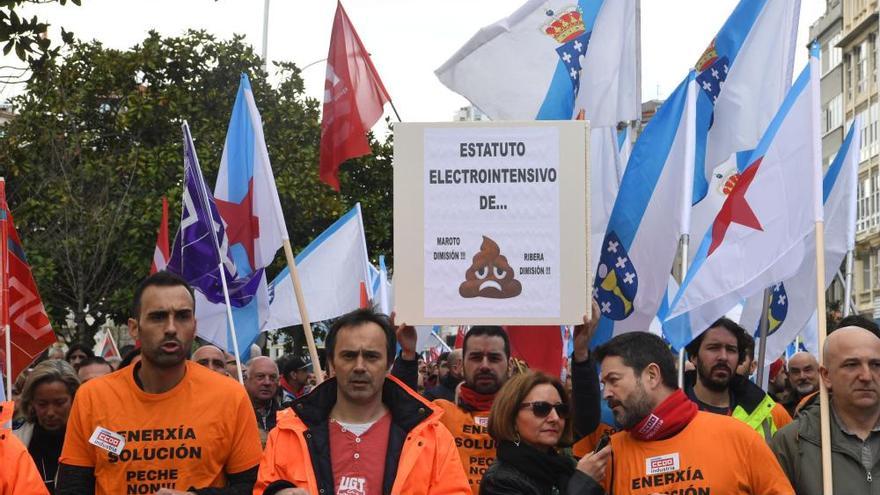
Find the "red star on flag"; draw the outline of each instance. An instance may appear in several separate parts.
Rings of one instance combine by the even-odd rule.
[[[259,217],[253,215],[253,177],[248,181],[248,192],[240,203],[227,202],[220,199],[215,199],[216,205],[227,226],[226,232],[230,245],[241,244],[247,252],[248,261],[252,270],[256,269],[255,263],[254,244],[259,235]]]
[[[712,254],[722,242],[731,223],[736,223],[756,230],[763,231],[762,226],[745,198],[745,195],[761,164],[762,157],[743,172],[736,186],[727,197],[712,226],[712,239],[707,256]]]

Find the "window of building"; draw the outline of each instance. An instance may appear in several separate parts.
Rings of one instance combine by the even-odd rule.
[[[842,94],[838,94],[827,103],[824,110],[823,134],[827,133],[842,125],[843,121],[843,99]]]
[[[853,57],[848,54],[844,58],[844,66],[845,76],[844,89],[848,88],[851,90],[845,91],[848,101],[852,99],[853,74]]]
[[[864,292],[870,291],[872,283],[871,268],[871,257],[869,253],[865,255],[860,257],[859,261],[861,265],[862,269],[861,283],[861,290]]]
[[[867,88],[868,66],[868,59],[869,53],[868,42],[866,39],[861,45],[854,50],[854,56],[856,59],[856,90],[859,94],[865,92]]]
[[[867,108],[859,112],[858,116],[860,123],[859,129],[860,135],[860,162],[867,160],[870,156],[870,113]]]
[[[842,36],[841,33],[837,33],[825,44],[822,47],[820,55],[822,77],[842,63],[842,49],[838,48],[837,45],[840,41]]]

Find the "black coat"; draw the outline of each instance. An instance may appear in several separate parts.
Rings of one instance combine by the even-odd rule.
[[[483,477],[480,486],[480,495],[604,495],[604,491],[599,484],[590,477],[582,472],[575,469],[570,475],[563,475],[553,484],[529,475],[517,464],[528,461],[505,457],[499,449],[499,456]]]

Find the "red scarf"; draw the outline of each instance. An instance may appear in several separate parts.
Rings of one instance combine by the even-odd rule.
[[[459,390],[459,396],[460,402],[467,406],[473,411],[489,411],[493,404],[495,398],[495,394],[481,394],[468,387],[466,384],[462,383]]]
[[[287,381],[285,377],[282,376],[279,381],[280,386],[286,391],[292,395],[296,398],[300,397],[305,389],[305,387],[301,388],[299,393],[295,391],[292,385]]]
[[[697,405],[688,398],[680,388],[674,392],[660,404],[648,415],[632,428],[627,431],[636,439],[642,441],[662,440],[672,437],[686,427],[699,411]]]

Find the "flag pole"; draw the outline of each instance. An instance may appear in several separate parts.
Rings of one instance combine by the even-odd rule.
[[[680,283],[684,282],[688,269],[689,241],[689,234],[683,234],[681,237],[681,255],[680,268],[681,272],[680,277]],[[684,374],[686,355],[685,348],[683,347],[679,349],[678,362],[678,382],[679,388],[684,388]]]
[[[5,364],[6,394],[11,394],[12,388],[11,331],[11,327],[9,323],[9,316],[8,261],[8,224],[9,220],[7,215],[8,207],[6,202],[5,187],[5,178],[0,177],[0,208],[2,208],[2,220],[0,220],[0,251],[0,302],[2,322],[5,339]]]
[[[693,176],[696,158],[696,99],[695,72],[692,68],[689,74],[687,105],[687,121],[689,126],[685,139],[685,145],[686,149],[685,158],[686,163],[682,186],[684,198],[681,214],[680,223],[681,239],[680,284],[684,284],[689,268],[689,235],[691,220],[691,201],[693,181]],[[684,388],[685,350],[684,345],[679,351],[678,383],[680,388]],[[640,29],[640,2],[637,2],[637,29]]]
[[[237,377],[239,382],[243,385],[243,375],[241,369],[240,355],[232,309],[227,282],[225,274],[225,266],[216,233],[216,231],[213,227],[209,229],[210,231],[214,246],[218,254],[220,275],[226,309],[227,319],[233,343],[234,355],[237,367]],[[209,206],[207,187],[198,164],[193,143],[193,166],[195,171],[202,186],[199,191],[204,208],[211,215],[211,210]],[[184,121],[182,127],[187,141],[186,145],[193,142],[187,121]]]
[[[823,170],[822,163],[820,121],[819,114],[820,110],[819,69],[819,44],[814,40],[810,48],[809,68],[810,74],[811,142],[812,142],[814,163],[810,164],[813,169],[814,178],[813,183],[814,197],[816,280],[816,304],[818,331],[819,365],[825,366],[823,349],[827,335],[826,308],[824,217],[823,194]],[[822,467],[823,493],[833,494],[833,475],[831,449],[830,408],[830,397],[824,381],[820,380],[819,394],[820,412],[820,438]],[[858,125],[860,120],[857,116],[855,121]]]
[[[817,311],[819,359],[820,367],[825,365],[824,360],[824,353],[820,351],[824,346],[827,336],[825,304],[824,246],[824,225],[822,221],[816,221],[816,267],[817,301],[816,305]],[[820,380],[819,394],[820,398],[820,431],[823,481],[823,493],[833,494],[833,486],[831,456],[831,447],[829,396],[824,381]]]
[[[296,301],[299,311],[310,356],[311,357],[313,370],[315,374],[317,384],[323,383],[324,379],[323,372],[321,368],[313,333],[298,273],[289,239],[283,238],[283,247],[294,291]]]
[[[756,379],[758,386],[763,387],[765,366],[766,342],[769,331],[769,319],[770,303],[772,296],[772,292],[769,288],[765,288],[763,292],[763,298],[760,322],[759,323],[759,336],[758,363]]]
[[[264,7],[263,27],[262,40],[262,49],[263,67],[268,77],[268,38],[269,16],[269,10],[270,0],[265,0]]]
[[[851,314],[851,309],[855,306],[852,302],[852,281],[853,259],[853,252],[851,248],[846,254],[845,274],[844,283],[844,301],[843,316],[846,317]]]

